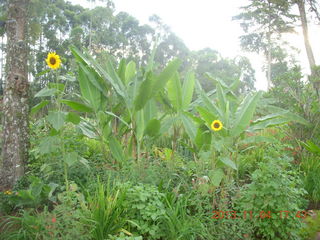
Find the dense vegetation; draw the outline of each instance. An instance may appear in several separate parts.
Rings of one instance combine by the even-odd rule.
[[[266,92],[254,90],[254,72],[248,58],[225,59],[216,51],[208,48],[193,53],[155,15],[151,19],[154,26],[142,25],[130,15],[122,12],[115,14],[114,3],[105,0],[105,6],[88,9],[64,1],[34,0],[29,3],[28,35],[26,40],[30,47],[29,71],[31,95],[29,120],[30,144],[23,176],[10,188],[0,187],[0,240],[39,239],[155,240],[224,239],[314,239],[320,231],[320,136],[319,67],[312,65],[311,75],[304,79],[299,65],[271,35],[290,28],[291,21],[278,23],[278,28],[266,28],[267,42],[257,41],[254,51],[262,50],[267,60],[267,73],[271,88]],[[278,6],[276,14],[260,1],[250,1],[253,5],[235,18],[247,21],[261,17],[252,8],[260,9],[267,19],[273,15],[298,18],[289,14],[292,1],[272,1]],[[242,37],[243,45],[254,48],[251,34]],[[6,3],[1,2],[3,19],[6,19]],[[6,40],[2,37],[2,54],[6,53]],[[317,5],[309,0],[312,12],[317,12]],[[5,133],[4,125],[0,125],[0,131]],[[7,69],[2,62],[3,72]]]

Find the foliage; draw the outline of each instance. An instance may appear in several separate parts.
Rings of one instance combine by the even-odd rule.
[[[242,213],[243,211],[252,212],[253,218],[258,218],[255,220],[246,218],[254,228],[254,237],[265,239],[300,239],[298,235],[299,230],[304,225],[301,218],[305,218],[301,211],[305,211],[306,203],[304,199],[306,192],[302,187],[302,183],[298,176],[296,171],[291,170],[287,170],[289,163],[283,158],[271,158],[266,157],[269,161],[258,163],[259,168],[252,173],[252,182],[244,186],[240,193],[240,197],[237,203],[237,210]],[[288,216],[285,214],[287,210]]]
[[[131,216],[131,220],[136,224],[132,227],[142,235],[150,239],[158,239],[165,236],[162,229],[159,225],[159,220],[164,216],[165,212],[165,206],[162,201],[163,194],[158,191],[157,188],[151,185],[143,184],[139,184],[135,186],[130,186],[127,191],[126,200],[125,204],[129,207],[128,211],[128,215]]]
[[[164,216],[160,219],[163,225],[164,236],[169,240],[184,239],[188,240],[191,239],[205,238],[207,230],[201,220],[202,215],[196,215],[192,216],[189,207],[193,203],[190,203],[190,195],[181,195],[177,197],[174,192],[168,192],[164,197],[164,201],[166,209]]]
[[[87,206],[85,212],[86,220],[91,226],[93,239],[101,240],[106,239],[107,236],[117,234],[122,231],[126,231],[122,228],[125,226],[127,220],[125,216],[126,210],[123,204],[126,197],[126,193],[125,189],[115,189],[111,188],[109,182],[106,188],[98,179],[95,192],[92,194],[88,192],[87,195]]]
[[[44,239],[63,239],[70,240],[75,238],[80,239],[90,239],[89,228],[83,218],[83,214],[80,207],[83,205],[83,196],[77,192],[77,188],[73,186],[70,192],[60,194],[59,199],[59,204],[54,206],[54,207],[50,212],[46,206],[42,211],[32,210],[22,210],[18,216],[13,216],[5,217],[1,225],[3,232],[3,239],[33,239],[37,240]]]

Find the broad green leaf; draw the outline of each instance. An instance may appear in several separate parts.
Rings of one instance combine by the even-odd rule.
[[[200,150],[203,146],[209,146],[211,143],[212,134],[211,133],[205,125],[203,124],[204,125],[200,125],[197,131],[197,134],[195,139],[195,143]]]
[[[320,155],[320,147],[313,143],[312,141],[308,140],[306,143],[302,142],[303,146],[310,152]]]
[[[41,109],[50,103],[49,102],[48,100],[44,100],[42,101],[38,104],[33,107],[32,106],[31,113],[31,114],[35,114],[36,113]]]
[[[183,98],[182,106],[183,110],[187,110],[189,108],[189,104],[191,103],[193,95],[195,83],[195,77],[194,72],[188,72],[185,79],[182,90],[182,100]]]
[[[62,128],[65,122],[66,116],[67,115],[63,112],[50,112],[47,117],[47,119],[52,126],[52,127],[58,131]]]
[[[60,102],[65,104],[74,110],[78,111],[79,112],[93,112],[93,109],[86,105],[82,103],[77,102],[70,100],[63,99],[61,100],[60,101]]]
[[[262,92],[258,92],[253,95],[247,95],[238,108],[236,113],[235,116],[235,122],[231,131],[231,135],[235,137],[239,135],[245,130],[248,125],[249,127],[250,120],[252,120],[254,112],[255,112],[256,106],[262,94]]]
[[[144,114],[144,110],[143,109],[141,110],[140,111],[136,113],[136,135],[138,140],[140,141],[143,137],[144,132],[145,128]]]
[[[205,108],[207,108],[211,113],[215,115],[220,119],[222,119],[224,114],[223,113],[217,106],[217,105],[213,103],[211,99],[208,97],[207,93],[204,92],[201,86],[197,80],[196,84],[198,91],[200,95],[200,98],[202,102],[201,104],[203,104]],[[210,96],[210,93],[209,94]]]
[[[61,147],[59,137],[55,136],[49,136],[42,139],[39,144],[39,150],[40,154],[46,154],[50,153],[55,152]]]
[[[146,123],[150,121],[152,119],[157,118],[158,109],[157,108],[157,104],[155,100],[154,99],[150,99],[152,100],[149,100],[146,104],[144,108],[144,119]]]
[[[220,184],[225,174],[224,173],[222,169],[216,169],[212,171],[211,171],[209,175],[211,183],[216,187],[218,187]]]
[[[51,71],[49,70],[51,69],[47,69],[47,70],[42,71],[35,75],[36,79],[37,78]]]
[[[178,111],[182,110],[182,89],[179,74],[180,73],[176,72],[175,73],[172,78],[171,77],[167,84],[168,97],[175,109]]]
[[[206,77],[214,81],[215,82],[216,82],[222,86],[227,89],[229,89],[229,87],[222,79],[215,77],[213,77],[211,73],[207,72],[205,74]]]
[[[124,87],[119,77],[115,80],[110,76],[108,72],[97,63],[91,56],[87,54],[86,56],[79,51],[76,47],[72,46],[69,48],[79,63],[81,63],[86,66],[88,66],[95,70],[95,71],[99,76],[103,78],[105,82],[109,82],[119,95],[126,99],[126,96],[124,92]],[[112,74],[117,76],[116,72],[115,71],[112,66],[113,65],[109,65],[109,59],[107,62],[107,69],[108,69],[113,72],[112,73]],[[116,80],[120,80],[117,84]]]
[[[48,85],[50,89],[56,89],[60,92],[64,92],[65,88],[65,84],[61,83],[49,83]]]
[[[80,123],[80,116],[77,114],[73,112],[69,112],[66,116],[66,121],[69,122],[70,122],[76,125]]]
[[[119,76],[123,83],[125,83],[125,79],[126,67],[127,66],[126,61],[125,59],[121,59],[119,65],[117,72],[118,76]]]
[[[108,95],[107,91],[104,91],[107,89],[102,82],[100,77],[98,73],[96,72],[94,68],[89,67],[81,63],[79,63],[79,66],[81,69],[85,74],[87,79],[94,87],[100,91],[100,93],[104,94],[106,98]]]
[[[117,74],[114,68],[110,59],[109,58],[106,62],[106,67],[107,71],[106,71],[99,66],[99,70],[102,75],[103,76],[104,76],[106,80],[108,80],[119,95],[123,97],[126,102],[127,100],[127,94],[126,94],[124,85],[120,78]]]
[[[83,71],[83,67],[80,67],[79,70],[79,76],[78,81],[79,79],[80,90],[83,97],[84,98],[88,101],[91,107],[96,110],[99,109],[101,101],[101,94],[99,90],[89,81],[87,76],[86,75],[84,69]]]
[[[169,130],[172,126],[176,120],[176,118],[174,117],[170,117],[172,116],[168,117],[163,120],[162,121],[161,123],[160,134],[163,134],[169,132]]]
[[[111,112],[105,111],[104,113],[118,119],[119,120],[129,128],[130,128],[130,127],[127,122],[123,120],[123,119]]]
[[[226,109],[226,105],[227,103],[225,95],[223,90],[220,84],[217,84],[217,94],[218,102],[221,112],[224,112],[225,114]],[[224,120],[225,122],[225,119]]]
[[[290,120],[280,117],[276,117],[278,118],[273,118],[267,119],[263,121],[257,122],[259,123],[253,124],[246,130],[250,132],[251,132],[259,130],[262,130],[266,128],[271,127],[280,126],[286,124],[290,122]]]
[[[76,163],[78,162],[79,155],[75,152],[68,152],[70,153],[66,153],[66,155],[64,157],[64,161],[68,166],[69,167],[70,167]]]
[[[226,165],[234,169],[235,170],[237,170],[237,168],[235,164],[230,158],[226,157],[222,157],[218,159],[220,160],[220,161]]]
[[[52,89],[46,88],[45,88],[41,90],[36,94],[35,93],[35,97],[43,97],[50,96],[54,96],[57,91],[57,89],[51,88]]]
[[[146,128],[145,129],[145,134],[149,136],[154,137],[158,135],[160,130],[161,125],[159,120],[157,119],[151,119],[147,124]]]
[[[125,156],[123,152],[122,147],[118,140],[115,137],[111,136],[110,135],[109,140],[108,138],[109,142],[110,151],[112,155],[118,162],[122,162],[125,161]]]
[[[182,121],[184,127],[186,131],[192,142],[195,142],[195,139],[197,130],[195,125],[191,119],[185,115],[183,114],[181,114],[180,117]]]
[[[130,61],[127,66],[126,69],[125,76],[125,80],[126,86],[136,75],[136,65],[134,61]]]
[[[145,80],[141,83],[138,94],[135,99],[134,101],[135,111],[138,111],[142,109],[152,96],[153,78],[151,74],[149,74]]]
[[[154,96],[165,87],[168,81],[172,78],[175,73],[179,68],[181,64],[181,61],[177,59],[173,60],[172,60],[160,74],[161,75],[157,76],[154,82],[152,89],[152,94],[150,95]]]
[[[198,107],[196,107],[196,108],[200,115],[202,119],[204,119],[208,126],[210,126],[213,121],[219,119],[214,114],[210,112],[206,109],[200,106]]]
[[[79,124],[78,126],[84,135],[88,137],[93,139],[97,138],[97,136],[94,126],[93,126],[88,122],[87,122],[84,120],[82,120]]]

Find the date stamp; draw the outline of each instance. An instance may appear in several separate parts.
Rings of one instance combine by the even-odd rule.
[[[212,211],[212,215],[213,214],[211,218],[214,219],[276,219],[280,219],[297,218],[304,219],[308,216],[312,216],[311,211],[304,210],[300,211],[289,211],[285,210],[277,211],[271,212],[273,211],[261,211],[257,212],[249,211],[227,211],[216,210]]]

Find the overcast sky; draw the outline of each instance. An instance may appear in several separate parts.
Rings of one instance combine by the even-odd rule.
[[[168,25],[175,34],[183,40],[189,49],[193,50],[197,50],[209,47],[218,51],[225,57],[234,57],[238,55],[245,55],[249,57],[253,66],[256,71],[256,88],[266,90],[266,84],[265,74],[261,70],[263,62],[263,58],[255,54],[243,53],[240,48],[239,37],[243,32],[238,21],[232,21],[232,17],[240,13],[239,8],[248,4],[248,0],[225,0],[223,1],[211,0],[121,0],[114,0],[116,11],[124,11],[135,17],[143,24],[148,23],[148,19],[151,15],[156,14],[162,19],[164,23]],[[306,61],[306,56],[303,43],[303,38],[298,35],[292,35],[288,37],[291,43],[295,45],[302,51],[300,56],[305,67],[304,71],[308,72]],[[320,37],[320,31],[319,26],[311,28],[310,34],[311,42],[315,48],[315,57],[319,62],[320,44],[318,44]],[[72,0],[73,3],[79,3],[86,7],[90,7],[90,4],[85,0]]]

